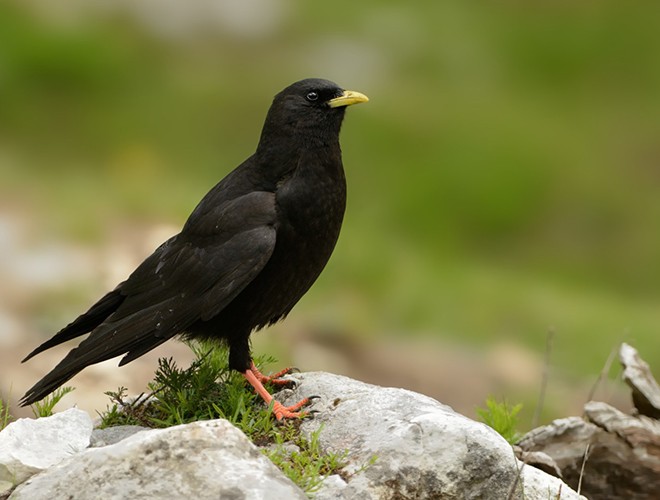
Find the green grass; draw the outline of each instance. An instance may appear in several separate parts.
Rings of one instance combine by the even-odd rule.
[[[12,419],[10,412],[9,406],[4,400],[0,399],[0,431],[8,425]]]
[[[522,408],[522,404],[517,404],[511,407],[506,401],[498,402],[490,396],[486,401],[486,408],[477,409],[477,413],[484,423],[499,433],[509,444],[514,444],[523,436],[518,430],[519,425],[518,414]]]
[[[319,444],[319,437],[322,431],[323,427],[314,432],[309,440],[297,433],[293,425],[288,428],[294,432],[277,433],[273,435],[274,440],[273,444],[264,450],[265,455],[292,480],[305,491],[308,495],[318,490],[322,483],[323,479],[329,475],[339,473],[347,463],[348,451],[338,453],[323,451]],[[291,445],[296,448],[292,452]]]
[[[63,397],[74,390],[74,388],[65,386],[57,389],[52,393],[40,401],[34,403],[31,408],[36,419],[37,418],[48,417],[53,415],[53,409]]]

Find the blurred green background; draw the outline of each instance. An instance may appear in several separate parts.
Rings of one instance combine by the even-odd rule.
[[[42,234],[83,245],[104,246],[114,234],[109,228],[164,223],[180,225],[204,193],[254,150],[265,113],[275,92],[297,79],[318,75],[367,94],[372,102],[349,110],[341,137],[350,198],[342,236],[327,270],[290,319],[334,342],[361,342],[366,345],[434,339],[484,350],[506,341],[543,356],[548,328],[555,330],[551,366],[569,380],[594,380],[610,352],[622,339],[634,344],[657,370],[660,360],[660,4],[651,1],[547,2],[504,1],[306,2],[289,0],[64,2],[12,0],[0,3],[0,210],[30,216]],[[72,294],[65,314],[81,312],[104,288],[100,285]],[[43,336],[72,318],[58,312]],[[526,394],[503,394],[510,400],[535,399],[537,388]]]

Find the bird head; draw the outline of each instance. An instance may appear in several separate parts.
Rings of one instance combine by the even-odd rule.
[[[368,101],[368,97],[359,92],[344,90],[335,83],[327,80],[314,78],[302,80],[292,84],[276,95],[267,116],[262,135],[262,140],[269,135],[282,137],[282,135],[315,137],[322,138],[337,138],[339,133],[346,107],[355,104]]]

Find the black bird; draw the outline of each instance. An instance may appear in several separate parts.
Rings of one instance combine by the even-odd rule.
[[[123,354],[120,366],[132,361],[175,336],[222,340],[229,345],[229,367],[242,373],[268,404],[273,399],[261,383],[281,376],[286,370],[272,377],[263,376],[252,362],[249,339],[251,332],[283,319],[315,281],[326,264],[336,244],[345,211],[346,186],[338,134],[348,105],[369,101],[362,93],[344,90],[334,83],[323,79],[306,79],[292,84],[276,95],[266,117],[256,152],[212,188],[191,214],[180,233],[167,240],[124,281],[94,304],[89,310],[29,354],[24,361],[45,350],[85,334],[91,333],[49,373],[27,391],[21,401],[22,407],[39,401],[88,366]],[[290,408],[274,402],[273,411],[278,419],[301,415],[298,411],[308,401],[304,400]]]

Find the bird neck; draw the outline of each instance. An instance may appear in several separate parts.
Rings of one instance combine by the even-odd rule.
[[[339,148],[339,142],[337,134],[333,135],[323,135],[312,133],[302,133],[298,131],[294,134],[270,134],[263,136],[258,145],[256,152],[257,156],[279,157],[283,160],[290,160],[294,157],[302,155],[311,150],[330,149]]]
[[[292,153],[294,151],[331,147],[339,147],[339,133],[344,115],[344,109],[340,108],[335,112],[326,114],[322,120],[307,121],[294,118],[288,121],[279,116],[267,116],[257,148],[257,154],[266,153],[272,155],[275,151]]]

